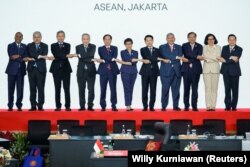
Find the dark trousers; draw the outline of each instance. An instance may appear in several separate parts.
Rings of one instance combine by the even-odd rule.
[[[65,97],[65,106],[66,108],[70,108],[71,101],[70,94],[70,81],[71,75],[70,73],[66,74],[62,74],[58,73],[60,74],[53,74],[54,83],[55,89],[55,96],[56,108],[61,108],[62,104],[61,103],[61,86],[63,82],[63,86]]]
[[[225,98],[224,103],[225,101],[226,108],[230,109],[233,108],[231,109],[236,109],[237,107],[238,100],[239,84],[239,76],[231,76],[227,74],[224,74],[223,77],[225,89]]]
[[[35,68],[31,71],[29,71],[28,75],[29,79],[30,91],[30,97],[31,107],[34,108],[37,106],[42,108],[44,103],[44,91],[46,75],[46,72],[43,73],[39,72],[37,68]],[[38,91],[38,104],[36,100],[37,94],[37,89]]]
[[[22,75],[20,71],[19,71],[17,75],[8,75],[8,106],[9,108],[13,108],[14,102],[13,104],[14,98],[14,94],[15,88],[16,86],[16,97],[17,95],[16,104],[17,108],[21,108],[23,104],[22,103],[23,97],[24,81],[24,75]]]
[[[116,89],[117,75],[114,75],[110,73],[106,75],[100,75],[101,94],[100,100],[100,104],[102,108],[106,108],[106,95],[107,85],[109,81],[109,84],[111,93],[111,97],[110,99],[112,106],[110,107],[114,108],[116,107],[117,101],[117,93]]]
[[[124,91],[125,102],[125,106],[131,106],[132,102],[133,90],[134,86],[137,76],[136,72],[135,74],[121,73],[121,78],[123,83]]]
[[[143,106],[144,108],[148,108],[148,91],[150,87],[150,95],[149,106],[150,108],[154,108],[154,106],[156,98],[156,92],[157,80],[158,76],[150,75],[141,75],[142,89],[142,100]]]
[[[91,108],[92,108],[94,104],[93,103],[95,95],[94,88],[95,84],[96,74],[89,74],[89,73],[85,71],[82,77],[78,77],[77,79],[79,91],[79,100],[80,108],[85,108],[86,101],[85,98],[85,92],[86,84],[87,82],[88,96],[88,107]]]
[[[183,73],[184,89],[184,99],[183,97],[185,108],[189,108],[190,106],[190,101],[189,103],[191,89],[192,89],[191,102],[192,108],[197,108],[198,96],[198,87],[200,78],[200,74],[194,74],[194,73],[191,69],[188,71]]]
[[[177,77],[174,70],[172,69],[170,73],[170,76],[161,76],[162,88],[162,99],[161,97],[162,108],[166,108],[168,106],[169,98],[169,92],[171,86],[172,97],[173,101],[173,108],[177,108],[179,107],[180,87],[181,81],[181,77]]]

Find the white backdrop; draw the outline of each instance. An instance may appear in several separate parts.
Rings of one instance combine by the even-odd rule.
[[[250,58],[249,60],[250,50],[249,42],[250,36],[250,24],[249,20],[250,12],[249,8],[250,4],[249,0],[182,0],[78,0],[0,0],[0,53],[1,59],[0,64],[0,108],[7,108],[7,76],[5,73],[6,66],[8,62],[7,45],[13,41],[15,32],[20,31],[24,34],[24,43],[32,42],[32,33],[37,30],[42,32],[43,38],[43,42],[50,44],[56,41],[55,37],[58,30],[64,30],[66,33],[66,41],[72,44],[71,54],[75,52],[75,46],[81,43],[81,34],[86,32],[91,34],[91,42],[99,46],[103,45],[102,40],[102,36],[106,33],[112,34],[113,38],[113,45],[118,46],[119,50],[124,49],[123,40],[128,37],[134,38],[134,49],[138,50],[145,45],[143,39],[146,34],[152,34],[155,38],[155,46],[165,43],[165,35],[169,32],[175,33],[176,37],[176,43],[179,44],[186,42],[186,36],[189,31],[195,31],[198,35],[197,41],[202,43],[206,34],[211,32],[215,34],[221,46],[227,44],[227,35],[234,32],[238,38],[238,43],[244,49],[241,61],[241,66],[243,74],[240,80],[240,84],[239,107],[243,108],[250,107],[250,75],[249,70]],[[132,3],[166,3],[168,10],[160,11],[94,11],[95,3],[122,3],[129,6]],[[70,60],[73,71],[71,81],[71,92],[72,108],[79,108],[78,91],[76,79],[77,58]],[[51,73],[47,73],[45,92],[45,108],[55,108],[54,91],[54,85]],[[141,77],[138,75],[134,91],[133,106],[136,108],[142,108],[141,95]],[[124,96],[122,84],[120,76],[118,76],[117,90],[118,94],[118,108],[124,108]],[[224,89],[222,77],[219,80],[218,107],[224,108]],[[201,77],[199,88],[199,107],[205,108],[203,77]],[[25,79],[24,108],[30,108],[29,95],[29,85],[27,75]],[[99,76],[97,76],[95,88],[95,108],[99,108],[100,91]],[[160,80],[158,79],[156,107],[160,109],[161,85]],[[183,107],[183,86],[181,86],[181,91],[180,106]],[[108,89],[107,97],[108,107],[110,107],[110,94]],[[48,70],[52,62],[47,62],[47,68]],[[62,92],[62,101],[64,105],[64,95]],[[173,106],[171,97],[169,107]],[[142,64],[138,63],[138,70]]]

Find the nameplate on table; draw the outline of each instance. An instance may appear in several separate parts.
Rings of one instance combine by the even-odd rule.
[[[65,134],[62,134],[58,135],[50,135],[48,139],[49,140],[68,140],[70,138],[69,135]]]
[[[104,150],[104,157],[127,157],[128,155],[128,150]]]

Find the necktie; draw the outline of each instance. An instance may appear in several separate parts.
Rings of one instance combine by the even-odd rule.
[[[39,48],[39,44],[36,44],[36,50],[40,49]]]
[[[191,48],[193,52],[194,46],[194,44],[191,44]]]
[[[170,45],[171,52],[173,52],[173,45]]]
[[[62,48],[63,46],[63,44],[61,43],[59,43],[59,47]]]
[[[152,48],[149,48],[151,56],[152,56]]]
[[[87,53],[87,46],[84,46],[85,53]]]
[[[231,45],[230,48],[230,54],[233,50],[233,47]]]

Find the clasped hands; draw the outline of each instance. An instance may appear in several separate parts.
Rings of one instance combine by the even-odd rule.
[[[236,64],[239,60],[240,59],[236,56],[231,56],[229,59],[233,60]],[[223,63],[227,62],[226,61],[223,57],[219,56],[218,55],[217,60]]]

